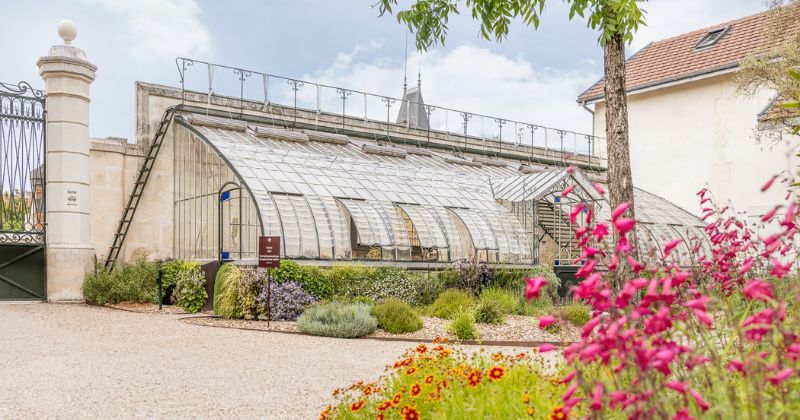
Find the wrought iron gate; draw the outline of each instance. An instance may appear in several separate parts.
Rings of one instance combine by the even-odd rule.
[[[0,83],[0,300],[42,300],[46,298],[45,253],[45,128],[46,117],[44,92],[32,88],[26,81],[15,84]]]

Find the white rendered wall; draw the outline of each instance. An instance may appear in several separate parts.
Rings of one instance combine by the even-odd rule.
[[[729,73],[705,79],[630,95],[628,101],[630,132],[631,162],[634,185],[647,191],[661,196],[696,214],[700,213],[696,192],[707,184],[720,205],[730,204],[738,211],[746,211],[751,216],[764,213],[775,203],[783,200],[785,189],[775,188],[767,193],[760,193],[760,187],[773,173],[795,167],[798,162],[787,141],[776,144],[759,144],[753,135],[757,124],[757,115],[772,98],[772,92],[762,91],[751,97],[745,97],[737,93],[733,74]],[[605,135],[604,102],[595,104],[594,135]]]

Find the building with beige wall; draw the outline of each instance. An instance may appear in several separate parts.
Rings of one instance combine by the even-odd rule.
[[[729,204],[738,211],[746,211],[751,217],[763,214],[784,198],[785,190],[776,188],[766,193],[759,192],[761,186],[771,175],[784,170],[792,174],[796,165],[797,142],[787,136],[777,140],[767,140],[756,134],[765,128],[759,118],[775,99],[775,93],[764,89],[747,96],[739,92],[736,74],[744,60],[764,52],[770,45],[765,33],[771,22],[771,12],[765,12],[651,43],[626,60],[631,166],[635,185],[663,197],[697,214],[701,213],[695,192],[707,185],[721,206]],[[606,132],[602,79],[579,96],[578,101],[592,111],[595,136]]]

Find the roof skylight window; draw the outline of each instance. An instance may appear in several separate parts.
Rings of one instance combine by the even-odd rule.
[[[712,46],[716,44],[727,32],[729,28],[725,26],[725,28],[716,29],[711,31],[704,35],[696,45],[694,49],[699,49]]]

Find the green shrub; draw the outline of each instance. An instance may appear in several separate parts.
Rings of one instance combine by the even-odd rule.
[[[561,281],[549,265],[540,264],[530,268],[520,269],[495,268],[494,273],[494,279],[490,286],[506,289],[523,297],[526,284],[526,279],[532,277],[543,276],[547,280],[547,284],[543,289],[542,297],[554,301],[558,296],[558,291],[561,285]]]
[[[518,313],[523,302],[523,297],[520,295],[508,290],[497,287],[490,287],[482,291],[479,298],[481,301],[488,300],[495,301],[502,309],[505,314],[516,314]]]
[[[295,281],[302,284],[303,270],[299,264],[291,260],[281,260],[279,267],[271,270],[272,281],[277,284],[282,284],[289,281]]]
[[[105,268],[102,264],[98,263],[94,271],[87,276],[83,283],[83,294],[86,300],[102,305],[110,302],[113,277],[111,273],[105,270]]]
[[[447,332],[462,340],[478,339],[479,335],[475,325],[476,320],[475,315],[472,309],[465,307],[459,307],[456,313],[454,313],[451,321],[447,328]]]
[[[498,301],[490,299],[483,299],[478,302],[474,309],[475,313],[476,322],[484,324],[493,324],[497,325],[505,323],[506,314],[504,308]]]
[[[305,266],[302,270],[302,278],[298,281],[306,292],[307,292],[319,299],[326,299],[333,296],[333,288],[325,272],[321,268],[314,266]]]
[[[547,298],[540,299],[533,299],[529,302],[523,299],[520,308],[519,306],[518,314],[528,316],[536,316],[549,315],[554,313],[554,307],[551,301]]]
[[[162,285],[165,290],[171,286],[176,286],[178,277],[180,272],[185,271],[199,270],[201,264],[197,261],[175,260],[171,260],[169,261],[165,261],[161,264],[162,278]]]
[[[417,313],[406,303],[396,299],[390,299],[383,303],[373,307],[372,313],[377,319],[378,323],[378,327],[392,334],[399,334],[417,331],[423,327],[423,322]]]
[[[203,307],[208,296],[206,290],[206,280],[203,274],[199,269],[199,263],[194,269],[177,271],[176,275],[177,277],[173,297],[177,306],[191,313],[199,312]]]
[[[583,304],[575,303],[561,308],[561,317],[569,321],[575,325],[582,326],[588,322],[591,318],[591,313],[589,307]]]
[[[411,274],[411,280],[415,290],[416,298],[413,304],[423,306],[432,304],[436,299],[445,289],[444,283],[441,277],[435,273],[415,273]]]
[[[242,276],[242,271],[239,267],[232,263],[227,263],[222,266],[217,273],[214,290],[214,313],[228,319],[237,319],[243,316],[237,303],[235,289]]]
[[[474,302],[474,300],[467,292],[456,289],[448,289],[439,295],[432,305],[429,306],[427,313],[432,316],[445,319],[449,319],[461,308],[468,308],[472,306]]]
[[[158,263],[141,258],[133,264],[119,264],[112,272],[106,272],[104,267],[98,265],[95,273],[91,273],[84,281],[83,288],[84,295],[87,300],[101,304],[125,302],[146,303],[158,303],[158,288],[157,283]]]
[[[371,333],[377,329],[377,320],[371,314],[371,307],[366,304],[342,304],[337,301],[308,307],[298,319],[298,326],[301,331],[311,335],[344,338],[352,338],[361,337]]]
[[[391,266],[386,266],[375,268],[368,268],[360,266],[334,266],[327,275],[334,290],[334,295],[348,299],[359,297],[365,297],[377,302],[383,302],[389,299],[395,298],[413,305],[417,300],[417,291],[409,273],[403,267]]]

